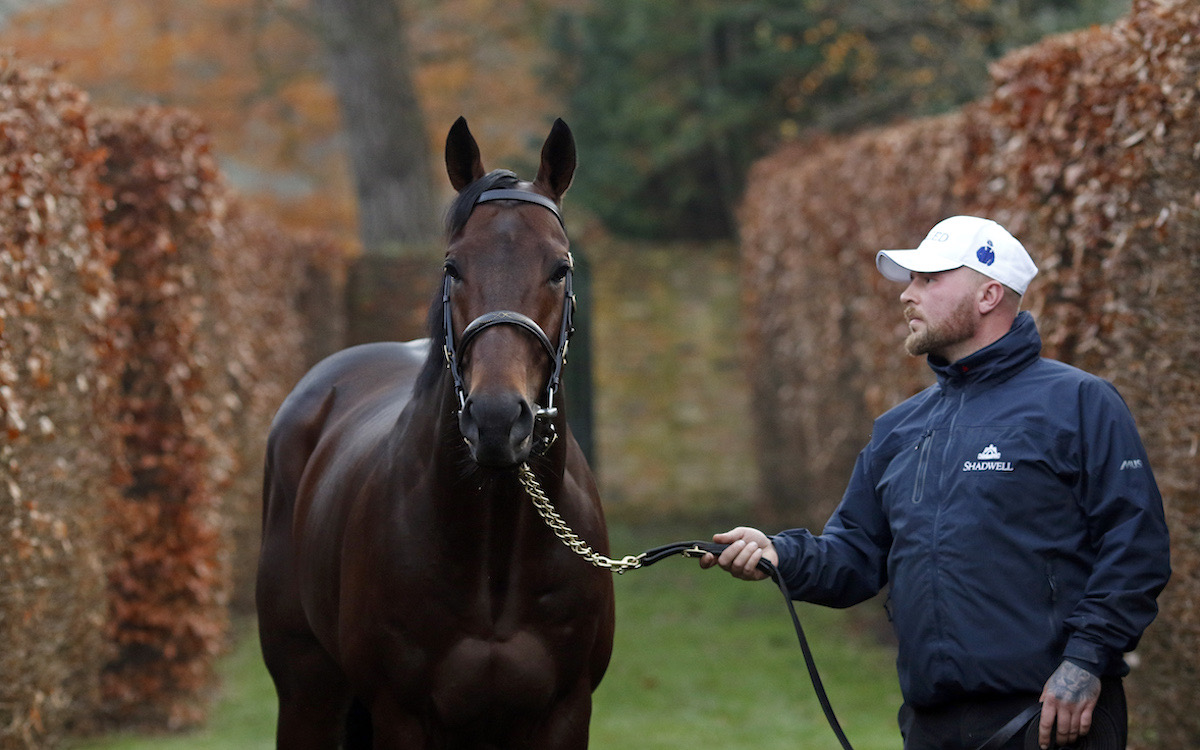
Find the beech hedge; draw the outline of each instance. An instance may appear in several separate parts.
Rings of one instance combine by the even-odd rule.
[[[64,735],[112,722],[174,728],[203,721],[214,686],[213,659],[225,648],[231,603],[248,610],[258,541],[262,460],[270,420],[286,393],[315,358],[341,346],[311,335],[341,337],[342,251],[327,237],[290,233],[246,206],[221,178],[207,130],[193,115],[177,110],[97,111],[83,94],[48,70],[0,56],[0,417],[4,431],[0,456],[0,626],[0,748],[47,747]]]

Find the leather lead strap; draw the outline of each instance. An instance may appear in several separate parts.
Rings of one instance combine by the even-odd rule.
[[[775,582],[783,596],[793,624],[813,688],[828,723],[844,750],[853,749],[836,716],[821,679],[812,653],[789,592],[777,568],[769,560],[761,559],[757,567]],[[728,545],[699,541],[673,543],[652,549],[643,553],[642,568],[678,553],[688,557],[699,557],[706,553],[718,555],[728,547]]]
[[[1033,718],[1040,714],[1042,704],[1039,702],[1027,708],[1014,717],[976,749],[979,750],[998,750]]]

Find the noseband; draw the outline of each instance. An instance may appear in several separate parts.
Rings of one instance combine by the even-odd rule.
[[[482,332],[488,328],[499,325],[512,325],[534,336],[549,358],[552,367],[546,390],[546,404],[538,408],[534,416],[534,441],[532,450],[539,455],[544,454],[558,437],[553,421],[559,413],[554,404],[567,354],[568,343],[574,331],[573,318],[575,303],[572,281],[572,271],[568,268],[564,281],[564,296],[562,318],[557,349],[537,323],[523,314],[505,310],[488,312],[476,318],[467,325],[459,342],[455,346],[450,295],[452,278],[448,273],[444,276],[442,299],[445,343],[444,355],[453,379],[455,392],[459,403],[459,415],[465,407],[467,395],[459,362],[459,352],[465,352],[470,343]],[[501,200],[513,200],[540,205],[551,211],[566,231],[556,202],[539,194],[519,189],[496,189],[482,192],[475,204]]]

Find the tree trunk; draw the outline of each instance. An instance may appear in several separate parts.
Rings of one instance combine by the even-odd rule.
[[[328,51],[330,76],[337,93],[356,186],[360,240],[367,255],[428,256],[440,233],[425,126],[411,74],[412,63],[398,0],[312,0]]]

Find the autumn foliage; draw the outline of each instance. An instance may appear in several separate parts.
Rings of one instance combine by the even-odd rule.
[[[340,253],[327,239],[290,234],[243,207],[220,178],[206,128],[190,114],[171,110],[95,112],[82,94],[50,73],[2,58],[0,92],[5,101],[0,208],[5,228],[0,280],[0,400],[6,430],[0,488],[0,523],[8,537],[0,550],[0,629],[7,641],[0,653],[0,747],[35,747],[81,724],[112,719],[172,727],[202,720],[213,682],[212,659],[223,648],[231,598],[244,595],[256,547],[262,447],[274,409],[314,356],[337,346],[308,340],[309,318],[336,317],[303,305],[338,283]]]
[[[839,498],[855,455],[868,438],[874,416],[931,382],[925,363],[903,355],[899,289],[875,272],[873,258],[877,249],[914,247],[937,220],[960,212],[995,217],[1027,245],[1042,269],[1025,300],[1039,321],[1048,356],[1075,364],[1114,381],[1135,414],[1161,486],[1172,533],[1174,577],[1160,601],[1162,612],[1139,648],[1128,685],[1136,747],[1194,747],[1200,739],[1200,715],[1179,708],[1196,705],[1196,678],[1200,668],[1200,389],[1194,368],[1200,361],[1200,310],[1194,302],[1200,279],[1200,182],[1196,149],[1200,139],[1196,78],[1200,65],[1200,7],[1188,2],[1137,0],[1130,15],[1110,27],[1056,37],[1010,55],[993,67],[993,92],[957,113],[842,138],[823,138],[793,144],[756,164],[742,211],[745,299],[764,495],[775,514],[819,528]]]
[[[48,736],[86,721],[98,702],[100,674],[111,653],[102,634],[107,617],[104,542],[105,509],[120,487],[120,459],[117,412],[118,364],[113,356],[114,284],[110,273],[111,255],[100,234],[101,196],[98,179],[102,158],[95,144],[85,95],[47,71],[22,67],[6,56],[0,61],[0,292],[0,518],[0,747],[37,747]]]

